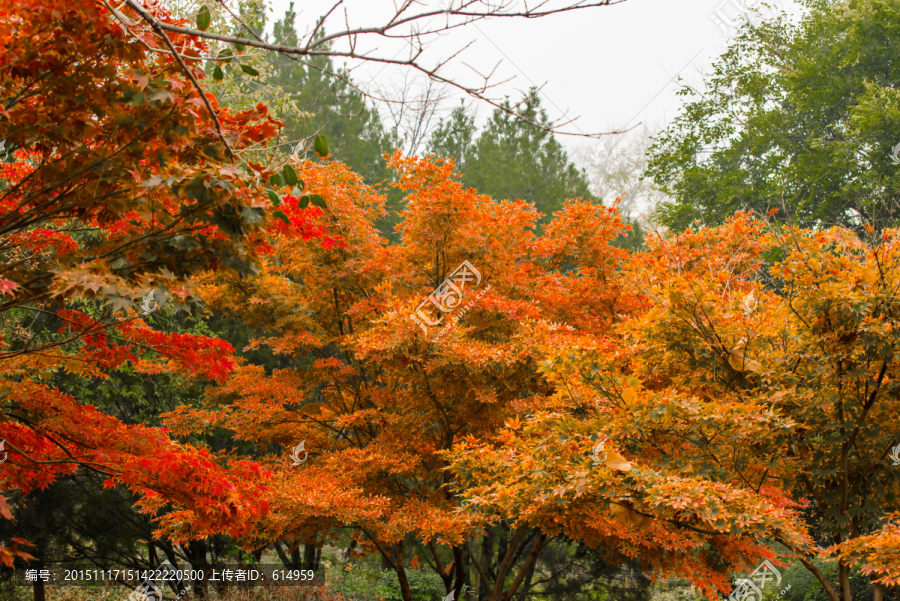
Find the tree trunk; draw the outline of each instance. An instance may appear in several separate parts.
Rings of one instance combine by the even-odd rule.
[[[278,556],[285,568],[290,569],[290,565],[291,561],[277,540],[272,543],[275,549]]]
[[[831,585],[826,577],[818,567],[810,561],[801,556],[797,557],[803,566],[816,577],[828,597],[830,601],[841,601],[839,594]]]
[[[462,588],[465,583],[466,577],[463,562],[463,549],[457,545],[452,548],[454,559],[454,563],[455,581],[453,586],[454,596],[455,600],[459,601],[461,597]]]
[[[255,550],[251,554],[257,563],[261,563],[262,556],[268,545],[265,545]]]
[[[526,574],[534,568],[539,553],[546,545],[548,538],[546,534],[541,533],[534,542],[524,563],[508,589],[499,597],[499,601],[510,601],[515,594],[524,579]]]
[[[193,596],[200,599],[208,598],[208,579],[211,575],[207,558],[207,551],[205,541],[201,540],[193,540],[188,543],[186,551],[192,569],[197,570],[202,570],[206,577],[203,581],[195,581],[193,584]]]
[[[410,585],[405,570],[404,563],[403,540],[392,547],[394,568],[397,573],[402,596],[404,601],[413,601],[413,598]]]
[[[498,532],[497,559],[496,564],[499,570],[503,560],[506,556],[509,543],[510,530],[507,524],[502,519],[497,527]]]
[[[169,544],[160,542],[156,542],[157,546],[162,550],[170,564],[176,569],[178,569],[179,564],[174,548]],[[174,583],[175,594],[180,596],[185,589],[186,585],[183,579]]]
[[[838,566],[839,582],[840,593],[842,601],[852,601],[852,596],[851,592],[849,574],[850,576],[850,568],[848,565],[839,562]]]
[[[343,557],[343,561],[347,562],[351,559],[351,555],[352,551],[356,548],[357,544],[357,540],[354,538],[352,538],[349,544],[347,549],[344,553]]]
[[[518,594],[518,598],[520,601],[524,601],[527,597],[530,592],[531,585],[535,571],[536,562],[531,565],[531,566],[528,570],[525,577],[521,590]],[[533,545],[538,544],[539,540],[534,540]]]
[[[481,557],[482,563],[482,568],[486,577],[483,582],[480,582],[480,588],[477,594],[478,601],[487,601],[490,594],[490,588],[491,584],[489,580],[495,578],[496,574],[491,568],[493,549],[493,528],[487,527],[482,538],[482,553]]]
[[[464,584],[469,591],[474,590],[472,584],[472,569],[471,564],[475,561],[471,554],[471,550],[468,544],[466,544],[463,549],[464,553],[464,562],[463,560],[464,568],[465,580]]]
[[[300,544],[296,543],[295,545],[292,545],[291,552],[291,569],[294,570],[301,569],[300,548]]]
[[[46,601],[45,588],[44,582],[39,578],[34,581],[33,587],[33,591],[34,601]],[[42,568],[43,570],[43,564],[41,564],[37,568],[39,573]]]

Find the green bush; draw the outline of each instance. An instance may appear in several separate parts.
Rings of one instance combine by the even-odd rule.
[[[333,588],[337,591],[349,598],[380,599],[384,601],[402,601],[398,577],[393,570],[350,569],[335,577]],[[414,599],[418,601],[429,601],[443,599],[446,595],[442,578],[431,570],[406,568],[406,573]]]

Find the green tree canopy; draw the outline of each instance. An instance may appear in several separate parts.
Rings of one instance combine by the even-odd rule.
[[[663,132],[652,149],[648,173],[673,200],[660,206],[658,221],[678,230],[697,220],[718,225],[740,208],[762,211],[779,208],[779,218],[785,218],[781,203],[800,224],[817,227],[838,223],[860,227],[870,223],[878,227],[892,221],[897,198],[900,170],[890,159],[891,150],[900,140],[900,92],[895,88],[900,75],[900,0],[805,1],[809,10],[795,26],[787,21],[767,23],[756,29],[746,28],[715,64],[704,92],[685,86],[680,93],[692,97],[671,126]]]
[[[477,136],[474,116],[462,105],[455,108],[448,117],[441,122],[432,135],[428,150],[440,157],[453,158],[464,184],[496,199],[521,199],[533,202],[538,210],[546,216],[540,222],[547,223],[553,212],[561,210],[564,200],[572,198],[593,199],[585,178],[569,160],[568,155],[552,134],[499,109],[495,110],[485,127]],[[531,122],[548,126],[550,121],[540,102],[536,89],[532,89],[522,102],[513,107],[507,98],[503,106]]]
[[[329,56],[318,56],[301,60],[275,53],[267,53],[266,58],[274,67],[268,83],[279,87],[309,113],[294,111],[280,116],[286,124],[282,132],[283,139],[289,141],[305,138],[316,133],[323,133],[334,145],[332,152],[334,158],[348,165],[370,185],[391,177],[382,154],[392,150],[395,144],[383,127],[376,110],[367,105],[362,93],[355,88],[347,70],[336,67]],[[273,37],[281,43],[296,44],[298,40],[295,24],[296,14],[293,1],[283,17],[274,24]]]

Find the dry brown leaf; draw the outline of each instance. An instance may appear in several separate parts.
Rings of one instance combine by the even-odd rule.
[[[610,503],[610,513],[620,522],[626,524],[630,523],[629,515],[630,509],[620,504],[616,503]]]
[[[610,450],[607,455],[605,465],[615,470],[622,472],[627,472],[631,470],[631,464],[615,451]]]
[[[762,365],[757,361],[753,360],[749,360],[744,364],[744,369],[748,371],[757,372],[762,369]]]

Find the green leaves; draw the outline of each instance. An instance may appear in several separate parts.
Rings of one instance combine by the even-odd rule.
[[[291,223],[289,219],[283,211],[279,210],[274,212],[273,211],[272,215],[287,224]]]
[[[205,31],[209,28],[211,21],[211,17],[207,6],[203,6],[198,13],[196,18],[197,28],[201,31]]]
[[[222,70],[219,65],[216,65],[212,73],[212,76],[215,81],[222,81],[224,77],[224,75]]]
[[[330,153],[329,144],[327,138],[323,135],[317,135],[314,141],[314,149],[317,154],[322,158],[327,158]]]
[[[281,203],[281,199],[273,190],[269,190],[268,189],[267,194],[270,200],[274,206],[279,206]]]
[[[310,203],[323,209],[328,208],[324,200],[320,195],[314,194],[309,194],[301,197],[298,204],[300,207],[305,209]]]
[[[296,173],[290,164],[286,164],[283,168],[282,172],[285,181],[288,185],[292,187],[297,186],[300,181]]]
[[[276,187],[280,187],[284,185],[281,174],[274,174],[269,177],[269,181],[272,186]]]
[[[247,74],[253,76],[258,76],[259,72],[255,69],[254,68],[247,65],[241,64],[240,66],[242,71]]]

